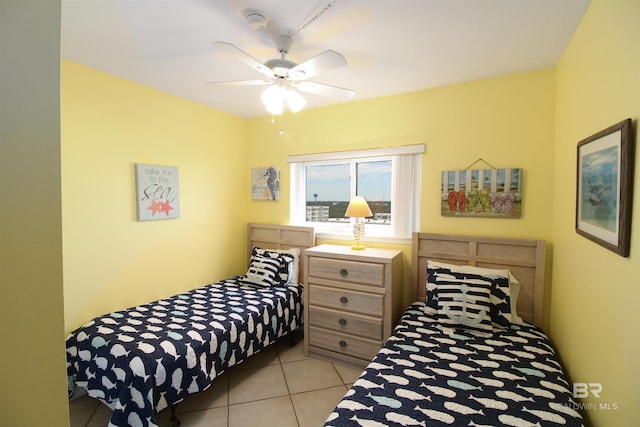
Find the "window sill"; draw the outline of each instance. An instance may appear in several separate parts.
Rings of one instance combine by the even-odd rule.
[[[376,243],[393,244],[412,245],[412,239],[410,238],[393,237],[381,236],[366,236],[360,240],[364,243]],[[315,236],[317,238],[323,239],[332,240],[346,241],[353,242],[354,240],[353,234],[349,234],[341,233],[330,232],[316,231]]]

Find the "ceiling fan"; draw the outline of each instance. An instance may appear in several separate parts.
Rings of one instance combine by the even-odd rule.
[[[267,79],[237,81],[209,82],[210,85],[227,86],[271,85],[262,95],[262,100],[268,112],[277,115],[282,114],[285,101],[293,113],[303,108],[306,102],[302,96],[294,90],[319,95],[347,100],[355,94],[353,90],[310,81],[309,79],[321,73],[346,65],[346,60],[341,54],[333,50],[327,50],[299,64],[286,58],[293,41],[290,36],[282,35],[274,37],[277,50],[281,54],[280,58],[270,59],[263,63],[232,44],[220,41],[213,42],[214,46],[232,55],[237,59],[264,75]]]

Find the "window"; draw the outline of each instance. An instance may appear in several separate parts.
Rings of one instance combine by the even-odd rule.
[[[366,218],[366,235],[370,240],[384,238],[409,239],[413,230],[420,230],[420,197],[421,159],[424,149],[424,145],[391,148],[296,156],[289,156],[291,171],[291,224],[313,226],[320,237],[353,238],[349,218],[344,216],[349,201],[357,195],[364,196],[374,216]]]
[[[392,171],[392,158],[386,158],[374,159],[366,158],[332,162],[305,162],[304,168],[306,222],[317,223],[314,227],[335,231],[339,230],[342,226],[335,227],[331,224],[347,224],[351,221],[344,215],[350,200],[357,195],[364,196],[374,216],[366,219],[367,224],[371,225],[368,230],[372,235],[379,234],[390,235]],[[356,177],[352,181],[350,177]]]

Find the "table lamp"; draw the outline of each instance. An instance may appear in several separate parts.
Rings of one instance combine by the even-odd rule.
[[[373,215],[364,197],[362,196],[355,196],[350,202],[345,213],[345,217],[355,218],[355,221],[353,225],[354,240],[355,240],[354,244],[350,249],[357,250],[361,250],[365,249],[365,246],[360,244],[360,238],[365,235],[365,228],[364,217],[369,217]]]

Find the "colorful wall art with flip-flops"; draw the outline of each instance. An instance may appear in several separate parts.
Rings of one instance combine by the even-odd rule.
[[[522,168],[511,168],[507,169],[489,169],[442,171],[441,201],[441,215],[446,216],[484,217],[505,218],[517,218],[521,217],[522,191]]]

